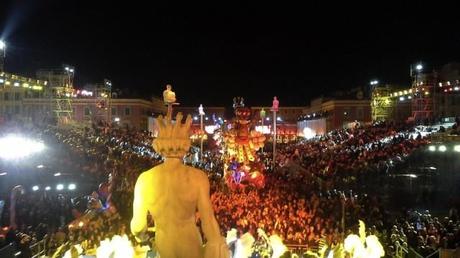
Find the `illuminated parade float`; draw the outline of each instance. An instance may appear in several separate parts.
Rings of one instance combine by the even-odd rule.
[[[234,98],[234,102],[233,106],[235,111],[235,117],[228,127],[229,129],[223,133],[224,164],[225,178],[227,185],[232,189],[240,188],[251,185],[261,189],[264,185],[264,166],[256,152],[264,146],[265,136],[252,128],[251,119],[251,109],[244,107],[244,99],[240,97]]]

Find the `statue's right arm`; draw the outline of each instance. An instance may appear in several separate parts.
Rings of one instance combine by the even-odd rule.
[[[207,241],[205,248],[205,258],[229,258],[228,249],[223,237],[220,234],[219,226],[215,218],[210,198],[210,188],[208,179],[204,173],[200,175],[200,184],[198,200],[198,210],[200,217],[203,231]]]
[[[147,214],[148,210],[147,205],[145,201],[145,195],[144,195],[146,180],[144,172],[139,177],[136,183],[134,192],[133,213],[133,217],[130,224],[131,228],[131,231],[138,241],[140,242],[145,239],[141,239],[141,235],[146,232],[147,228]]]

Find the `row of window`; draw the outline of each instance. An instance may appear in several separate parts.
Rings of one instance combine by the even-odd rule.
[[[125,107],[124,110],[124,115],[126,116],[130,116],[131,114],[131,108],[129,107]],[[84,112],[85,116],[89,116],[91,113],[91,111],[89,107],[85,107],[85,108]],[[112,108],[111,111],[111,115],[113,116],[117,115],[117,108]]]
[[[6,101],[14,100],[18,101],[21,100],[21,94],[19,92],[15,92],[14,94],[10,92],[6,92],[4,93],[3,94],[3,98],[1,98],[1,92],[0,95],[0,100],[2,99]]]
[[[0,92],[0,102],[1,100],[8,101],[18,101],[22,99],[23,98],[39,98],[40,96],[40,92],[36,91],[28,91],[24,92],[3,92],[5,93]]]
[[[0,106],[0,113],[3,114],[19,114],[21,109],[19,105],[11,106],[13,105],[7,105],[5,106]]]

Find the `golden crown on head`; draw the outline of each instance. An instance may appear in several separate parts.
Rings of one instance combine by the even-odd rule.
[[[182,124],[183,115],[180,111],[176,116],[176,120],[174,123],[171,119],[171,115],[169,113],[165,118],[161,115],[157,118],[157,122],[159,131],[157,138],[153,142],[153,147],[158,153],[164,157],[171,157],[181,158],[189,151],[190,145],[190,139],[189,135],[190,131],[190,127],[192,122],[191,116],[189,114],[187,117],[184,124]]]

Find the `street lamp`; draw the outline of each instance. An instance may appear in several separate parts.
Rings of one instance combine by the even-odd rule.
[[[372,80],[371,82],[370,80],[370,85],[376,85],[380,82],[377,80]]]
[[[421,71],[423,69],[423,65],[420,63],[416,65],[416,69],[417,71]]]
[[[262,125],[263,128],[264,125],[264,120],[266,116],[266,111],[262,108],[260,112],[261,121]]]
[[[2,40],[0,40],[0,71],[3,71],[4,69],[4,62],[6,51],[6,43]]]
[[[272,102],[272,106],[271,110],[273,113],[273,169],[275,169],[276,163],[275,161],[276,157],[276,136],[277,130],[276,126],[277,122],[276,114],[279,108],[279,101],[278,101],[276,96],[275,95]]]
[[[261,121],[262,127],[262,132],[264,132],[264,120],[266,116],[266,111],[262,108],[260,112]],[[262,147],[262,154],[264,151],[264,147]]]
[[[203,117],[205,114],[202,104],[201,103],[198,109],[200,117],[200,159],[202,162],[203,152],[203,131],[204,133],[203,124]]]

